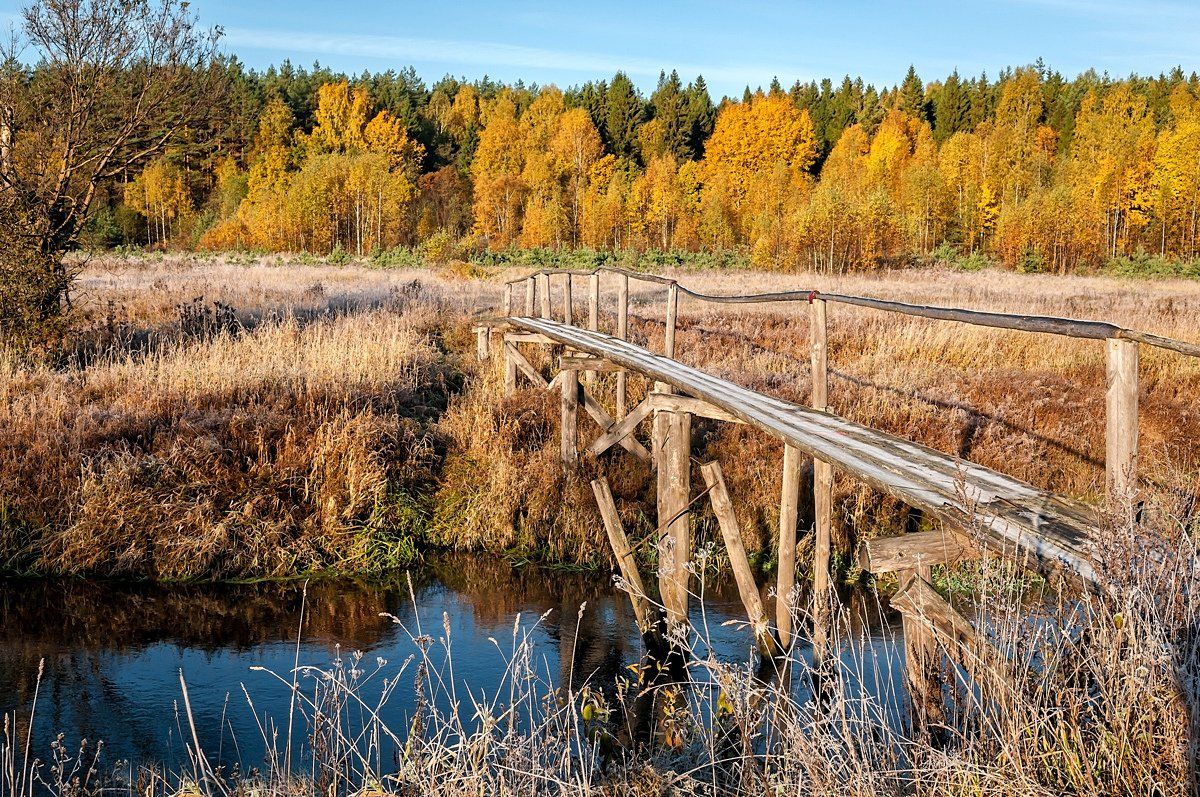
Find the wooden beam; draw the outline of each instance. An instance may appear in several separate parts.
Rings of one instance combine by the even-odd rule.
[[[690,515],[687,509],[690,502],[690,479],[691,415],[687,413],[661,412],[654,414],[654,456],[657,467],[657,514],[659,529],[659,569],[660,591],[667,611],[669,623],[673,628],[687,623],[689,574],[686,568],[691,559]]]
[[[649,397],[644,400],[630,413],[614,424],[600,437],[595,440],[587,450],[591,455],[598,456],[632,434],[636,428],[653,410],[653,405]]]
[[[591,395],[581,388],[580,395],[584,409],[603,430],[608,431],[616,425],[615,421]],[[652,460],[651,454],[641,443],[631,436],[624,436],[616,442],[639,459],[649,464]]]
[[[613,498],[609,484],[604,477],[591,482],[592,487],[613,553],[625,584],[640,631],[644,634],[651,632],[655,626],[651,616],[651,611],[645,588]]]
[[[1110,338],[1106,342],[1107,361],[1106,422],[1106,482],[1109,499],[1114,502],[1129,501],[1136,487],[1138,428],[1138,344],[1132,341]]]
[[[790,645],[792,636],[792,622],[796,572],[796,555],[799,509],[801,450],[785,443],[782,467],[782,482],[779,525],[778,566],[776,592],[776,621],[780,643],[785,649]]]
[[[514,343],[506,343],[510,347],[508,351],[511,358],[515,363],[518,369],[536,386],[544,389],[549,387],[550,383],[534,368],[519,350]]]
[[[565,355],[559,358],[559,366],[561,370],[572,370],[590,372],[606,372],[610,373],[623,372],[624,368],[601,358],[575,355]]]
[[[911,570],[921,565],[934,565],[950,563],[965,558],[973,558],[979,554],[962,537],[946,530],[911,533],[893,537],[869,539],[863,542],[859,550],[859,563],[863,570],[875,574]]]
[[[1010,682],[1015,682],[1016,674],[1012,664],[999,649],[978,634],[972,623],[945,601],[927,581],[910,573],[901,579],[900,587],[889,603],[904,615],[934,631],[948,644],[958,648],[960,662],[972,669],[976,663],[981,663],[994,674]]]
[[[618,284],[617,319],[616,337],[621,340],[628,340],[628,301],[629,277],[621,273]],[[618,372],[616,379],[616,417],[620,419],[624,418],[627,410],[627,375],[623,372]]]
[[[756,641],[764,657],[773,658],[779,654],[781,645],[771,633],[768,618],[744,546],[739,526],[719,463],[714,461],[701,465],[700,469],[708,489],[710,501],[717,519],[742,602],[754,632]]]
[[[698,416],[739,424],[744,423],[740,418],[715,405],[701,399],[658,392],[651,392],[648,397],[656,410],[675,412],[685,412]]]
[[[517,332],[508,332],[505,339],[518,343],[535,343],[543,345],[558,345],[557,341],[539,333]]]
[[[944,723],[945,718],[940,671],[940,658],[937,644],[927,625],[911,612],[902,612],[905,643],[905,670],[914,725],[920,732],[927,733],[935,726]],[[902,584],[906,589],[915,581],[927,582],[930,577],[929,565],[922,565],[914,569],[899,572]]]
[[[580,386],[577,371],[564,371],[559,374],[561,378],[561,431],[560,435],[561,451],[561,459],[564,470],[569,472],[576,464],[578,459],[578,413]]]

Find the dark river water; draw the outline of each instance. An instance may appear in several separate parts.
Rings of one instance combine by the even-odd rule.
[[[184,743],[192,739],[183,710],[180,670],[186,682],[197,733],[210,757],[227,765],[260,766],[264,755],[262,726],[269,717],[281,728],[289,712],[289,688],[260,667],[288,678],[296,660],[302,603],[305,618],[299,646],[299,664],[323,668],[360,650],[363,669],[374,670],[384,658],[381,675],[400,679],[379,715],[401,737],[414,704],[414,668],[400,669],[417,648],[411,637],[420,628],[435,639],[433,655],[438,657],[448,621],[453,650],[453,682],[462,693],[492,693],[501,688],[516,619],[533,641],[535,660],[547,681],[609,684],[643,653],[628,600],[607,575],[569,573],[529,566],[514,568],[500,557],[446,555],[384,583],[335,580],[301,583],[203,586],[156,586],[53,580],[0,580],[0,712],[15,716],[23,737],[33,716],[32,753],[45,759],[58,733],[72,746],[82,738],[105,741],[104,762],[156,762],[175,769],[188,759]],[[749,661],[753,637],[740,621],[746,618],[731,583],[706,584],[703,608],[693,599],[693,624],[708,631],[697,650],[731,662]],[[859,596],[857,635],[861,644],[852,664],[871,693],[899,694],[900,670],[892,629],[872,602]],[[383,688],[379,676],[364,691]]]

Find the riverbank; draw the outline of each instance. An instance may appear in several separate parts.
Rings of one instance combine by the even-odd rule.
[[[602,473],[611,481],[632,534],[652,531],[653,497],[648,472],[623,454],[584,463],[567,479],[558,464],[557,399],[531,389],[502,399],[498,365],[474,360],[473,317],[495,311],[506,272],[379,268],[267,259],[194,259],[184,255],[131,260],[96,258],[79,281],[74,347],[53,367],[4,362],[0,382],[0,560],[13,572],[204,580],[284,577],[313,572],[373,572],[410,563],[423,549],[446,547],[575,564],[608,564],[608,549],[586,480]],[[1017,476],[1040,487],[1093,500],[1103,493],[1103,349],[1093,342],[959,326],[838,305],[830,318],[831,403],[835,412]],[[902,271],[840,278],[715,271],[679,275],[691,286],[713,293],[812,288],[937,304],[1101,319],[1189,340],[1200,339],[1200,284],[1182,281],[1135,282],[981,272]],[[709,306],[683,304],[677,343],[680,359],[767,393],[804,402],[809,391],[806,314],[782,306]],[[1184,505],[1195,497],[1200,458],[1200,362],[1152,349],[1142,357],[1142,464],[1149,490]],[[698,423],[694,457],[723,461],[748,549],[769,569],[775,544],[780,450],[771,440],[746,427]],[[915,522],[901,506],[860,486],[838,480],[836,500],[840,548],[848,554],[862,536],[901,531]],[[661,296],[639,285],[632,294],[631,337],[651,348],[662,345]],[[695,518],[702,538],[715,527],[704,511]],[[842,577],[856,577],[850,558],[842,557]]]

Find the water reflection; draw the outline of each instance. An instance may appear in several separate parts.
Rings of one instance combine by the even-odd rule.
[[[384,584],[345,580],[312,583],[305,597],[302,584],[191,586],[126,585],[77,581],[0,581],[0,712],[17,712],[22,733],[28,722],[41,658],[45,660],[34,726],[34,749],[44,758],[55,735],[106,741],[106,760],[159,761],[172,766],[187,760],[181,738],[179,670],[185,674],[198,733],[214,760],[260,764],[271,729],[261,727],[242,689],[243,683],[260,717],[287,718],[289,689],[252,665],[287,674],[297,657],[296,636],[304,604],[305,620],[299,663],[325,667],[340,652],[363,651],[369,663],[382,656],[393,672],[415,649],[405,629],[442,637],[447,623],[454,646],[454,675],[458,688],[493,693],[500,685],[504,667],[500,650],[507,650],[518,613],[550,678],[609,683],[642,653],[630,604],[606,576],[512,567],[493,556],[449,556],[435,559],[404,577]],[[705,630],[714,654],[727,660],[747,660],[754,641],[744,625],[727,623],[744,617],[732,583],[706,584],[703,610],[695,608],[693,623]],[[413,705],[413,689],[400,687],[385,706],[383,721],[399,731]],[[898,670],[890,660],[877,665],[889,684]],[[855,617],[878,617],[878,607],[869,606]],[[380,613],[394,614],[404,625],[397,625]]]

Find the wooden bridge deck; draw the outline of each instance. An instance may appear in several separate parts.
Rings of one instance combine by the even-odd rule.
[[[1098,529],[1098,510],[1086,504],[1041,490],[1012,477],[823,411],[773,398],[611,336],[542,318],[510,317],[505,321],[515,329],[544,336],[575,351],[602,358],[629,371],[672,386],[682,394],[703,400],[797,448],[961,530],[993,550],[1021,560],[1043,572],[1067,570],[1092,583],[1097,578],[1087,549]]]

